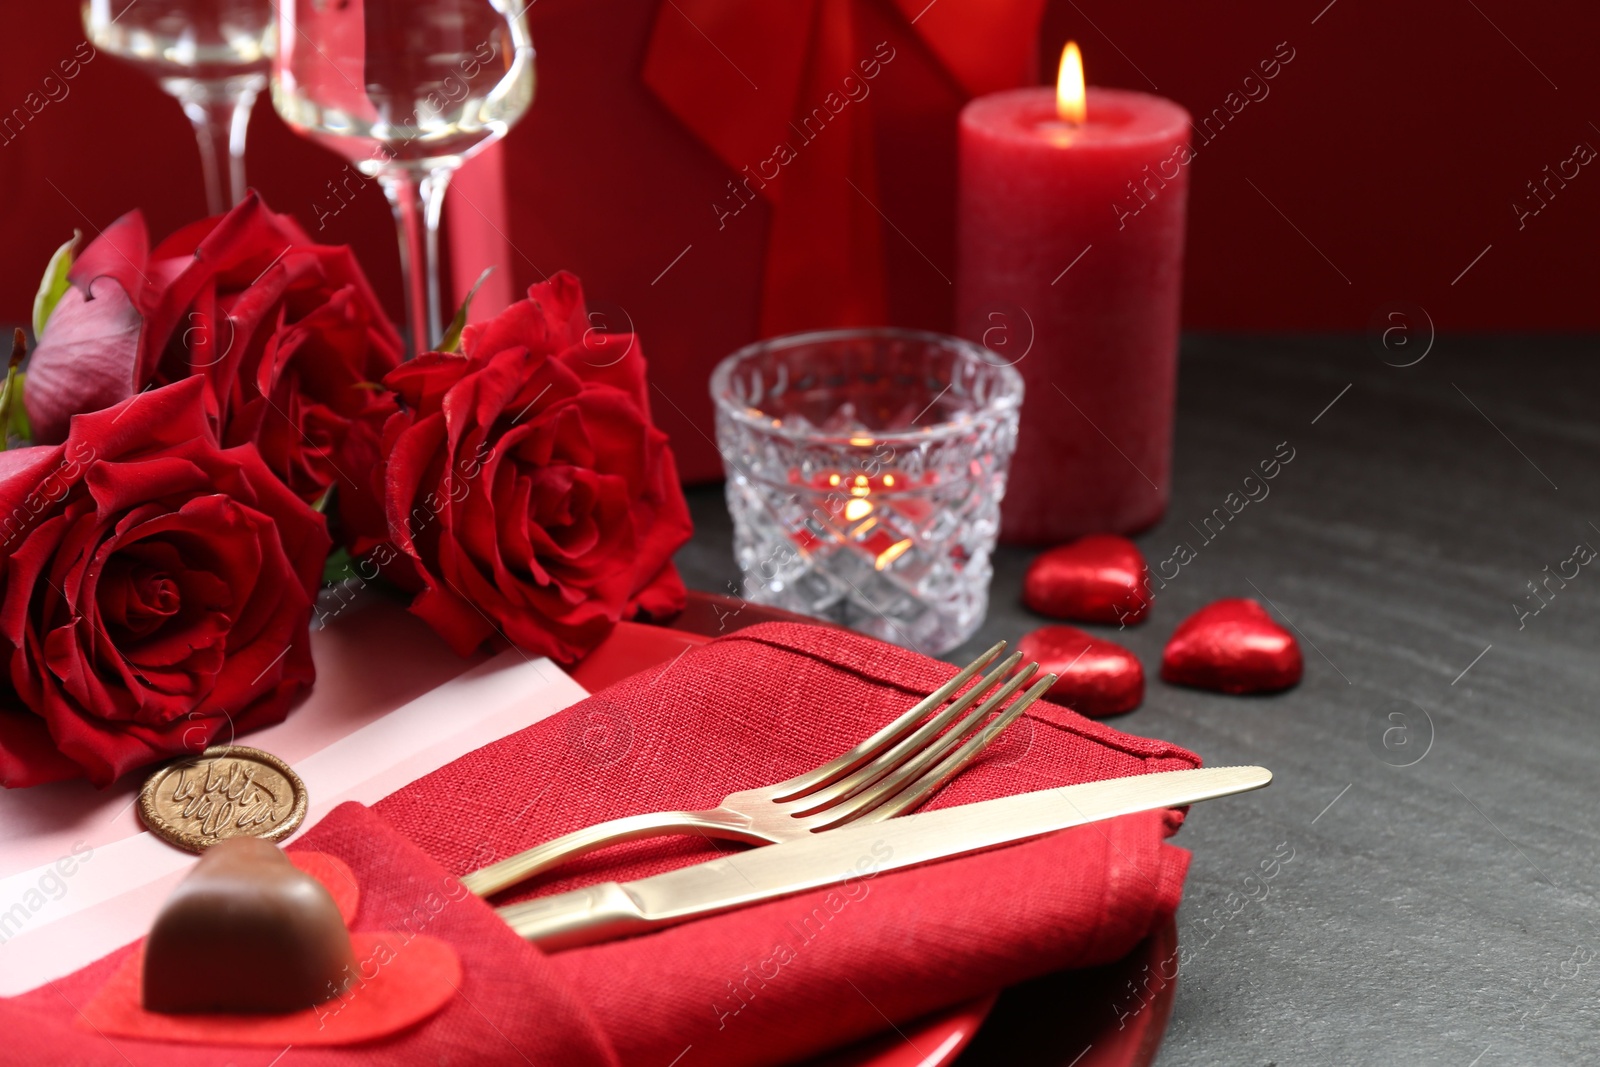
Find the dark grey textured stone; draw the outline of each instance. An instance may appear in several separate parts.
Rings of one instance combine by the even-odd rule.
[[[1196,807],[1177,841],[1194,852],[1179,932],[1191,955],[1180,978],[1174,1015],[1157,1062],[1164,1065],[1411,1063],[1484,1067],[1582,1061],[1600,1055],[1600,850],[1593,825],[1600,751],[1600,560],[1581,568],[1537,613],[1520,618],[1513,604],[1535,607],[1526,584],[1561,566],[1581,541],[1600,547],[1600,364],[1593,339],[1441,339],[1415,367],[1387,367],[1361,338],[1188,337],[1184,344],[1172,508],[1158,527],[1136,538],[1154,565],[1183,541],[1197,550],[1142,626],[1111,635],[1139,654],[1151,678],[1144,706],[1113,725],[1188,746],[1211,764],[1263,763],[1277,775],[1271,789]],[[1219,597],[1256,596],[1298,632],[1307,662],[1304,683],[1281,696],[1241,698],[1173,688],[1156,679],[1162,643],[1185,615]],[[691,586],[725,594],[737,579],[720,489],[692,493],[699,534],[679,559]],[[1019,587],[1031,550],[999,551],[990,614],[980,634],[953,661],[1000,637],[1014,638],[1043,622],[1020,607]],[[1285,440],[1296,450],[1262,501],[1250,504],[1210,543],[1194,527]],[[1251,877],[1282,842],[1295,851],[1261,899],[1240,907],[1228,894],[1260,893]],[[981,1037],[962,1062],[1001,1062]]]

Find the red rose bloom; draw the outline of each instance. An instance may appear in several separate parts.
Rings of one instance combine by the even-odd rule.
[[[329,542],[323,518],[286,489],[250,445],[222,449],[213,435],[214,406],[202,379],[194,377],[72,420],[65,443],[0,452],[0,644],[16,699],[0,709],[0,784],[15,787],[82,775],[103,786],[128,770],[178,754],[199,752],[212,740],[282,720],[294,698],[314,680],[308,623]]]
[[[383,535],[381,503],[373,479],[383,422],[394,410],[393,399],[375,384],[400,361],[401,342],[348,248],[317,245],[287,216],[274,214],[252,193],[229,213],[177,231],[151,252],[143,219],[136,211],[118,220],[85,250],[71,269],[72,286],[54,310],[28,368],[26,404],[37,443],[64,441],[71,416],[109,406],[147,388],[201,373],[210,381],[221,411],[220,439],[226,447],[253,441],[271,470],[302,500],[314,504],[335,483],[346,537],[362,548]]]
[[[562,271],[488,323],[466,328],[459,354],[429,353],[401,366],[385,379],[404,405],[385,427],[386,500],[391,536],[423,585],[411,607],[463,655],[497,634],[529,651],[571,662],[599,642],[619,619],[641,613],[660,616],[681,609],[686,594],[670,558],[693,532],[667,439],[650,420],[644,362],[636,337],[590,330],[579,280]]]

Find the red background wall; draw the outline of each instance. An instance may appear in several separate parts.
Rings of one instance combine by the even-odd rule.
[[[1268,98],[1248,105],[1192,165],[1184,323],[1190,327],[1244,330],[1365,330],[1375,309],[1396,300],[1423,304],[1441,330],[1590,330],[1600,327],[1596,259],[1600,244],[1600,158],[1588,166],[1519,232],[1512,203],[1582,141],[1600,151],[1600,72],[1595,61],[1600,7],[1580,0],[1418,0],[1373,4],[1363,0],[1140,4],[1070,0],[1053,4],[1043,33],[1046,48],[1075,35],[1085,51],[1092,81],[1159,92],[1184,104],[1197,119],[1220,103],[1278,42],[1287,41],[1297,56],[1272,83]],[[1455,286],[1450,283],[1490,244],[1492,248]]]
[[[1296,56],[1269,85],[1271,95],[1242,109],[1193,164],[1185,323],[1192,328],[1247,330],[1362,330],[1380,307],[1397,299],[1421,303],[1441,330],[1589,330],[1600,328],[1594,261],[1600,234],[1600,161],[1585,168],[1520,230],[1511,204],[1581,141],[1600,148],[1600,78],[1594,56],[1600,12],[1579,0],[1412,0],[1404,4],[1316,0],[1130,4],[1104,0],[1068,0],[1051,4],[1041,44],[1047,70],[1068,34],[1083,45],[1091,82],[1158,91],[1202,116],[1223,101],[1283,41]],[[101,55],[0,151],[0,321],[25,321],[36,281],[50,250],[76,227],[100,227],[134,205],[144,207],[154,233],[161,236],[198,214],[202,199],[198,162],[185,119],[152,82]],[[341,161],[289,134],[264,100],[252,120],[250,178],[276,208],[297,214],[315,233],[316,205],[341,174]],[[8,2],[3,18],[8,59],[0,68],[0,113],[10,112],[81,40],[76,4]],[[371,187],[328,222],[318,238],[355,244],[378,288],[398,302],[398,280],[387,208]],[[540,0],[574,18],[581,0]],[[538,137],[540,125],[532,118],[515,136]]]

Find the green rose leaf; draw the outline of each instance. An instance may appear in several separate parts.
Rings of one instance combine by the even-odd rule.
[[[82,236],[81,231],[75,229],[73,237],[58,248],[50,259],[33,303],[32,324],[35,338],[41,337],[49,317],[69,285],[68,276],[74,261],[74,250]]]
[[[26,410],[24,391],[26,374],[12,367],[8,373],[8,377],[4,395],[11,408],[3,425],[5,437],[23,444],[30,444],[32,440],[31,427]]]
[[[18,371],[27,351],[25,332],[20,326],[14,329],[12,350],[4,383],[0,387],[0,451],[7,449],[14,443],[26,444],[29,437],[27,418],[21,400],[24,376]]]
[[[323,577],[324,584],[329,586],[336,585],[349,579],[355,577],[352,556],[346,548],[341,546],[332,550],[325,561]]]
[[[457,350],[473,298],[495,268],[489,267],[482,272],[461,304],[444,336],[434,350],[439,352],[452,353]]]

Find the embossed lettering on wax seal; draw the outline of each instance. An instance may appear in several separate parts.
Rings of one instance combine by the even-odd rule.
[[[248,836],[276,842],[289,836],[303,821],[308,803],[304,783],[283,760],[262,750],[235,745],[209,747],[198,756],[172,763],[153,774],[145,783],[139,799],[140,818],[151,831],[177,847],[199,853],[226,837]]]

